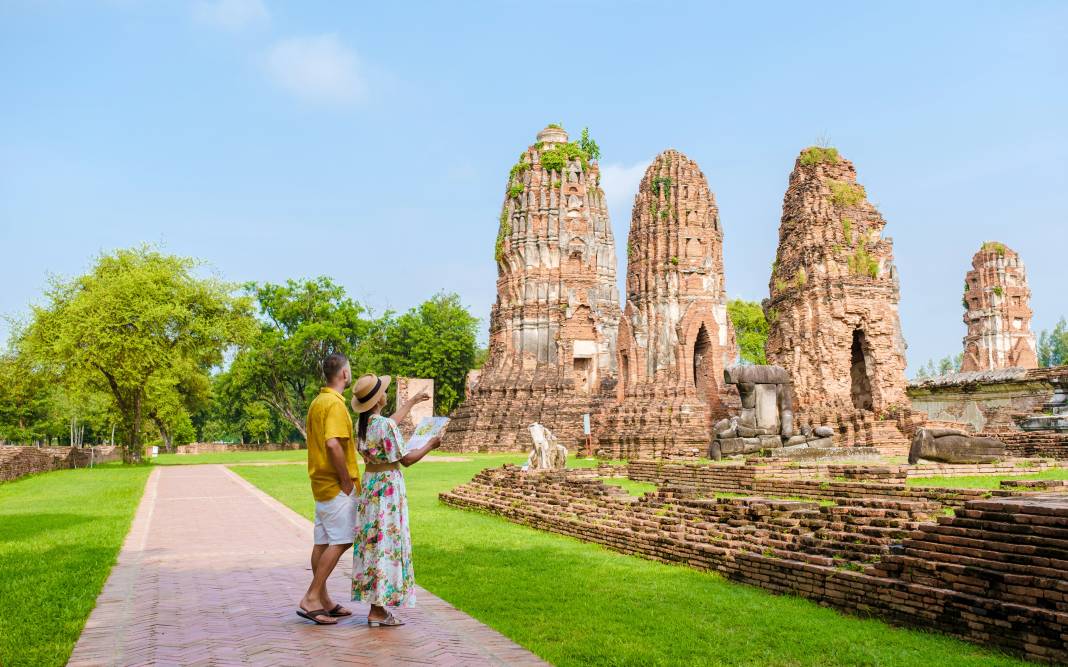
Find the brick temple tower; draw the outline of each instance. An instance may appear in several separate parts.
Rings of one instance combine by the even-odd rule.
[[[906,406],[905,349],[898,313],[899,290],[891,239],[880,236],[886,221],[867,199],[865,189],[857,183],[854,166],[834,149],[814,147],[802,151],[795,163],[784,199],[778,248],[764,309],[771,329],[766,346],[768,363],[784,366],[792,376],[798,411],[811,413],[883,412],[892,406]]]
[[[1030,293],[1024,265],[1017,253],[1000,242],[985,242],[973,257],[972,268],[965,276],[963,304],[965,308],[964,321],[967,327],[967,333],[963,340],[964,350],[961,371],[978,371],[1013,367],[1032,368],[1038,367],[1035,338],[1030,326],[1032,312],[1029,306]]]
[[[537,142],[522,152],[507,181],[495,252],[498,267],[497,300],[491,311],[489,358],[469,397],[455,412],[442,446],[450,451],[487,451],[525,449],[531,444],[526,428],[536,420],[549,428],[571,450],[583,443],[582,414],[594,414],[615,397],[617,332],[621,315],[617,285],[615,248],[605,197],[599,185],[599,168],[562,128],[551,125],[537,134]]]
[[[616,457],[680,455],[703,455],[709,445],[711,417],[725,416],[723,369],[735,361],[737,353],[734,331],[727,314],[722,253],[722,233],[715,199],[699,166],[677,150],[663,151],[647,169],[635,197],[628,240],[627,303],[619,330],[617,406],[607,412],[602,429],[598,429],[598,447]]]

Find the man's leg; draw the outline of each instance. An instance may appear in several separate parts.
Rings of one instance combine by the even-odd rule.
[[[323,609],[329,597],[325,592],[326,582],[341,556],[352,544],[344,544],[340,545],[316,545],[316,548],[323,547],[320,556],[313,565],[313,579],[307,591],[301,601],[299,605],[307,611],[318,609]]]

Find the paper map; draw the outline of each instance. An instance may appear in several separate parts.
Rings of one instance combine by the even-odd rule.
[[[408,450],[411,451],[421,448],[433,437],[440,434],[450,420],[446,417],[425,417],[418,424],[408,442]]]

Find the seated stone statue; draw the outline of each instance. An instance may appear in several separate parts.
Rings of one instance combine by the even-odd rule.
[[[533,441],[533,449],[524,467],[525,470],[561,470],[565,468],[568,453],[566,448],[560,444],[550,430],[539,423],[535,422],[528,427]]]

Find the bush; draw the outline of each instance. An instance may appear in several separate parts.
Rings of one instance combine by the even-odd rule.
[[[807,274],[806,270],[802,266],[795,275],[795,284],[797,288],[803,287],[807,282]]]
[[[513,183],[508,190],[508,198],[517,198],[524,191],[525,187],[522,183]]]
[[[863,187],[857,184],[829,179],[828,184],[832,193],[832,202],[837,205],[842,206],[853,206],[859,203],[865,199],[866,193]]]
[[[865,245],[861,244],[850,258],[848,263],[850,272],[854,275],[861,276],[867,276],[873,278],[877,278],[879,274],[878,260],[870,255]]]
[[[852,220],[847,217],[843,217],[841,221],[843,233],[847,244],[851,247],[854,243],[852,231]]]
[[[837,149],[832,147],[822,147],[814,146],[803,150],[800,159],[800,164],[806,166],[823,163],[828,163],[833,164],[838,162],[839,156]]]
[[[1007,248],[1003,243],[991,241],[992,242],[986,242],[983,244],[981,249],[984,251],[992,251],[996,252],[1000,256],[1004,256],[1006,252]]]
[[[500,215],[500,224],[495,246],[495,258],[498,263],[503,259],[505,239],[511,234],[511,228],[508,208],[506,204]]]
[[[569,162],[575,159],[579,159],[583,171],[588,170],[588,164],[589,156],[576,142],[570,142],[559,144],[548,150],[541,153],[540,158],[541,165],[547,172],[562,172]]]

